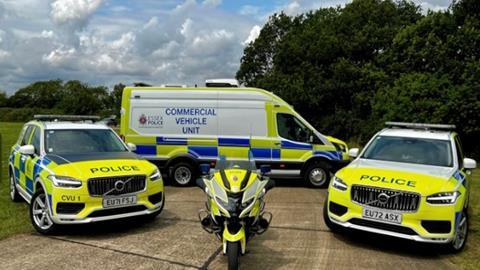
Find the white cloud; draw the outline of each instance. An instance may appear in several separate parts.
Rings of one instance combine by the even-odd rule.
[[[260,11],[260,7],[258,6],[249,5],[246,5],[242,6],[239,12],[242,15],[248,16],[253,15],[258,15],[258,14]]]
[[[211,6],[215,7],[221,4],[222,2],[222,0],[205,0],[201,3],[204,5]]]
[[[284,10],[285,14],[290,16],[295,15],[297,15],[300,11],[300,4],[296,1],[292,1],[294,2],[289,3]]]
[[[86,21],[97,9],[104,0],[55,0],[51,5],[51,14],[52,20],[56,23],[60,25],[72,22],[77,23],[83,25]]]
[[[256,40],[260,34],[261,28],[259,25],[254,25],[256,26],[253,26],[248,37],[244,42],[245,46],[246,45]]]

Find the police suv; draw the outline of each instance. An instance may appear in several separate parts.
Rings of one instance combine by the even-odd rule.
[[[476,161],[465,157],[458,134],[453,131],[454,126],[425,124],[399,123],[389,122],[388,127],[376,134],[359,154],[359,149],[350,149],[349,153],[355,160],[346,167],[337,172],[330,185],[324,211],[324,218],[327,225],[334,230],[342,227],[360,230],[428,243],[446,244],[455,252],[462,250],[466,242],[468,231],[468,209],[471,170],[476,168]]]
[[[93,123],[99,118],[88,116],[66,116],[38,115],[34,120],[24,125],[16,144],[12,147],[9,161],[10,193],[12,201],[21,201],[22,198],[30,204],[30,215],[32,224],[37,231],[46,234],[54,232],[62,224],[76,224],[138,216],[154,217],[160,213],[164,204],[164,189],[162,177],[157,167],[133,153],[135,145],[131,144],[125,145],[113,130],[104,125]]]

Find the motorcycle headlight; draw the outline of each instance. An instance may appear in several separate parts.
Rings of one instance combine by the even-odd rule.
[[[455,203],[457,199],[461,194],[459,191],[454,191],[456,192],[444,192],[431,195],[426,197],[427,202],[431,204],[453,204]]]
[[[82,182],[79,180],[71,177],[65,176],[59,176],[51,175],[47,177],[53,182],[54,186],[58,187],[67,188],[77,188],[82,186]]]
[[[155,181],[163,179],[162,178],[160,171],[157,169],[149,176],[151,177],[149,177],[151,181]]]
[[[348,185],[341,179],[335,176],[333,177],[332,186],[335,188],[341,191],[346,191],[348,187]]]

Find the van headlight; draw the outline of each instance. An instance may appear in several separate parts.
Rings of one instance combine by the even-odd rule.
[[[53,182],[54,186],[58,187],[67,188],[77,188],[82,186],[82,182],[79,180],[71,177],[65,176],[59,176],[51,175],[47,177]]]
[[[162,178],[161,174],[159,170],[159,169],[156,169],[149,177],[151,181],[155,181],[163,179]]]
[[[427,202],[431,204],[453,204],[455,203],[457,199],[461,194],[459,191],[454,191],[456,192],[444,192],[431,195],[426,197]]]

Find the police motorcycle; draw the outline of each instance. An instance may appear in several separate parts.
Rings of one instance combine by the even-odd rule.
[[[264,175],[270,171],[270,166],[262,165],[258,171],[250,153],[249,160],[229,160],[222,156],[217,160],[215,168],[212,171],[209,164],[201,164],[200,166],[203,176],[197,180],[197,184],[207,195],[206,209],[199,210],[199,219],[204,230],[215,235],[223,244],[223,252],[228,258],[228,270],[239,269],[239,256],[245,254],[247,242],[255,235],[263,234],[268,228],[272,218],[272,213],[264,211],[265,203],[264,199],[266,192],[274,187],[274,182]]]

